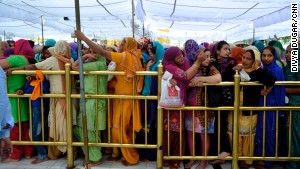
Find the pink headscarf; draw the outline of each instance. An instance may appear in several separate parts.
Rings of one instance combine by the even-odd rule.
[[[15,49],[14,54],[17,55],[22,55],[28,58],[34,59],[35,53],[33,49],[31,48],[30,44],[27,40],[23,39],[21,39],[15,42]]]
[[[173,47],[168,48],[165,53],[164,56],[163,61],[163,65],[166,71],[167,71],[173,74],[173,79],[175,79],[179,88],[180,88],[180,96],[184,104],[186,103],[186,91],[188,87],[189,81],[190,79],[181,80],[185,78],[182,77],[179,77],[179,75],[175,72],[181,71],[185,71],[189,69],[190,67],[188,59],[184,58],[184,63],[181,65],[177,65],[175,62],[175,58],[181,54],[182,54],[181,50],[177,47],[171,46]],[[180,78],[180,80],[178,79]]]

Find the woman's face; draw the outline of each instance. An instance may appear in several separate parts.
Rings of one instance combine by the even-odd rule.
[[[274,58],[274,56],[270,50],[269,49],[265,49],[264,51],[263,49],[262,58],[262,62],[267,65],[269,65],[273,62]]]
[[[221,58],[225,58],[229,57],[230,53],[230,48],[228,44],[224,44],[220,50],[217,50],[218,57]]]
[[[148,52],[149,50],[149,49],[153,47],[151,42],[150,44],[149,42],[147,49]]]
[[[291,59],[291,52],[292,50],[291,46],[288,46],[286,50],[286,56],[285,56],[287,61],[289,61],[290,63]]]
[[[184,62],[184,58],[182,54],[181,54],[177,56],[176,56],[175,60],[174,60],[177,65],[182,65]]]
[[[150,57],[150,61],[151,60],[155,62],[156,60],[156,55],[152,53],[152,52],[149,48],[148,52]]]
[[[47,48],[41,59],[45,60],[46,59],[52,56],[51,55],[51,54]]]
[[[208,66],[210,64],[211,60],[211,52],[210,51],[206,51],[204,54],[204,55],[206,59],[201,63],[203,67],[204,66]]]
[[[245,52],[243,56],[242,57],[242,65],[244,69],[251,68],[254,62],[254,60],[250,52]]]
[[[123,39],[119,47],[119,52],[123,52],[125,44],[126,44],[126,40],[124,39]]]
[[[94,52],[94,51],[91,47],[90,52],[90,54],[94,54],[95,56],[96,52]]]
[[[88,54],[88,48],[84,47],[82,49],[82,55]]]

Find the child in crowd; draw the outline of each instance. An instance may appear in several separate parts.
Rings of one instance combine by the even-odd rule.
[[[43,141],[48,140],[48,131],[47,133],[48,128],[48,124],[49,102],[49,98],[44,98],[41,100],[42,99],[37,97],[39,96],[41,90],[44,92],[41,92],[45,94],[49,93],[49,86],[50,86],[49,82],[40,71],[36,72],[36,76],[30,76],[30,75],[26,77],[27,82],[25,85],[24,90],[26,94],[30,94],[32,93],[31,97],[32,123],[32,135],[33,141]],[[38,154],[38,156],[35,160],[30,163],[35,164],[36,164],[49,160],[49,159],[47,155],[47,147],[45,146],[34,146],[37,150]],[[41,85],[42,82],[42,87]]]

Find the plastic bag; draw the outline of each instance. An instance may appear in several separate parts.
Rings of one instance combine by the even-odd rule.
[[[111,71],[115,71],[116,69],[116,63],[112,61],[108,64],[107,70]],[[109,81],[113,79],[115,75],[108,75],[108,77],[107,81]]]
[[[166,71],[163,76],[162,79],[162,84],[160,101],[158,107],[159,108],[169,108],[180,107],[184,106],[183,102],[180,97],[180,88],[176,85],[177,86],[173,86],[170,84],[170,80],[172,79],[173,74],[169,73],[171,72]]]

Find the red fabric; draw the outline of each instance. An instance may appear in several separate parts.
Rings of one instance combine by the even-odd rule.
[[[33,49],[31,47],[28,41],[24,39],[21,39],[15,42],[15,49],[14,54],[17,55],[22,55],[28,58],[32,58],[33,59],[35,55],[35,53]]]
[[[17,160],[21,158],[24,153],[24,156],[28,156],[28,157],[32,155],[33,148],[34,148],[33,146],[25,145],[13,145],[12,148],[12,152],[10,156],[11,159]],[[21,122],[21,132],[22,136],[21,137],[22,141],[30,141],[29,132],[29,125],[28,121],[26,122]],[[19,123],[15,123],[15,124],[11,131],[10,130],[10,135],[11,141],[19,141]]]
[[[238,47],[234,47],[233,49],[232,47],[231,53],[231,57],[235,59],[236,59],[236,60],[238,64],[242,64],[242,58],[245,51],[244,52],[244,48]]]

